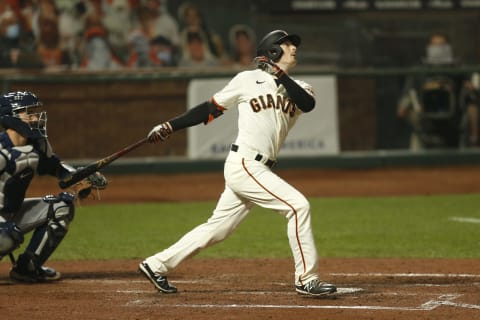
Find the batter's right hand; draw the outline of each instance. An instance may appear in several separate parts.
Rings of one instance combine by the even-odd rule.
[[[270,74],[279,78],[284,74],[283,70],[273,61],[270,59],[264,56],[258,56],[254,58],[254,63],[262,70]]]
[[[156,143],[162,141],[164,141],[169,138],[170,134],[174,132],[169,122],[165,122],[156,126],[151,130],[147,136],[147,137],[151,143]]]

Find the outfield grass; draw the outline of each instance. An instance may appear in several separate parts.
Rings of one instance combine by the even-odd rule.
[[[451,217],[466,217],[480,220],[480,194],[467,195],[400,197],[342,198],[310,199],[313,213],[312,220],[316,243],[320,257],[410,257],[433,258],[480,258],[480,223],[453,221]],[[122,259],[146,257],[170,245],[190,229],[206,220],[215,206],[215,202],[198,202],[192,203],[125,204],[111,205],[79,206],[69,234],[51,259]],[[235,233],[225,241],[201,252],[201,257],[291,257],[286,234],[286,221],[284,217],[269,210],[255,208]]]

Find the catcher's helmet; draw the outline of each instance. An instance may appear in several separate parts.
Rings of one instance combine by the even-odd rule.
[[[21,134],[29,138],[47,137],[47,115],[45,111],[38,111],[35,109],[42,107],[43,105],[36,95],[27,91],[17,91],[5,94],[0,97],[0,122],[4,128],[11,128],[17,131]],[[34,120],[25,121],[20,118],[21,113],[32,115]]]
[[[289,34],[285,31],[281,30],[274,30],[263,37],[259,43],[257,47],[257,56],[265,56],[275,62],[279,60],[283,53],[283,51],[280,44],[289,39],[294,45],[298,47],[301,42],[301,38],[297,35],[293,34]]]

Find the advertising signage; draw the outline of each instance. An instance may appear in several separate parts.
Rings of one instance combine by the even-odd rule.
[[[314,11],[327,12],[350,11],[407,11],[430,10],[471,10],[480,9],[480,0],[287,0],[283,1],[279,0],[265,0],[267,7],[261,6],[264,8],[269,8],[269,11],[286,12],[310,12]]]

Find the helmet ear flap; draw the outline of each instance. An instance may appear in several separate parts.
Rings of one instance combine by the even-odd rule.
[[[280,45],[274,44],[276,45],[272,45],[272,47],[268,50],[267,55],[269,56],[266,56],[272,60],[272,61],[277,62],[281,57],[283,53],[283,51]]]

